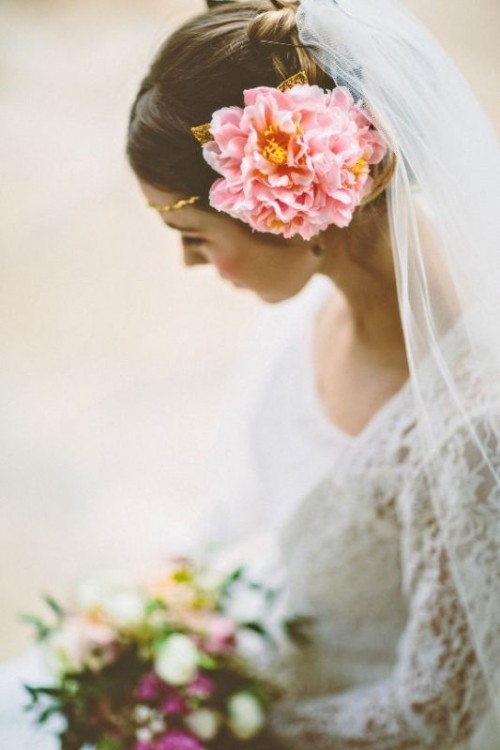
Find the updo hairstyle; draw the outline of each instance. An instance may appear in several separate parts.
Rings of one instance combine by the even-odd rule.
[[[316,84],[325,89],[333,89],[336,84],[317,64],[299,39],[295,19],[298,3],[275,0],[249,0],[241,2],[227,2],[192,18],[173,33],[161,47],[141,85],[132,107],[128,130],[127,155],[133,171],[143,181],[159,189],[187,196],[195,195],[201,197],[196,207],[209,208],[208,196],[211,185],[219,176],[204,160],[201,147],[190,131],[190,127],[210,122],[213,112],[222,107],[243,105],[243,90],[260,86],[276,87],[287,78],[301,71],[305,72],[310,84]],[[371,167],[375,185],[365,202],[371,202],[384,191],[393,171],[393,159],[386,157],[381,164]]]

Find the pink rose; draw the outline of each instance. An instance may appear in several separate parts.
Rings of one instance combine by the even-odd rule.
[[[341,228],[349,225],[355,209],[373,185],[368,166],[380,162],[388,149],[360,106],[356,105],[348,89],[341,86],[328,93],[317,86],[297,85],[284,91],[266,87],[258,87],[244,92],[245,108],[222,108],[214,113],[209,128],[214,139],[203,145],[204,158],[222,177],[215,181],[210,190],[210,203],[213,207],[247,223],[255,230],[291,237],[298,234],[307,240],[333,223]]]
[[[229,618],[215,614],[208,622],[207,637],[204,643],[204,647],[207,652],[214,654],[227,653],[235,649],[236,641],[235,623]]]
[[[214,681],[205,675],[200,673],[190,684],[186,689],[186,692],[189,696],[203,698],[207,698],[211,696],[215,689],[215,685]]]

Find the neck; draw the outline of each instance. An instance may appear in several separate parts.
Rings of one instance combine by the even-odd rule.
[[[360,213],[348,230],[332,227],[323,235],[324,254],[319,272],[329,277],[341,293],[339,313],[348,327],[352,347],[369,353],[372,358],[378,362],[396,366],[406,364],[405,346],[400,315],[390,237],[386,213],[367,212]]]

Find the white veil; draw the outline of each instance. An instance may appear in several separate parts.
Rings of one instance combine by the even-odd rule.
[[[389,213],[400,306],[430,497],[448,548],[449,562],[460,598],[467,612],[472,641],[488,686],[490,703],[500,727],[500,209],[500,161],[495,133],[465,80],[426,29],[394,0],[302,0],[296,17],[300,38],[323,69],[340,85],[348,85],[357,100],[361,98],[396,155],[397,167],[388,192]]]

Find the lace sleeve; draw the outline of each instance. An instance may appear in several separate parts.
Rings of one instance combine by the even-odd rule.
[[[447,438],[432,465],[437,471],[419,469],[398,498],[401,529],[401,560],[404,592],[408,598],[409,617],[398,646],[398,659],[389,679],[345,692],[279,704],[273,713],[271,727],[278,741],[286,748],[314,747],[320,750],[407,750],[427,748],[446,750],[469,738],[488,708],[487,692],[480,666],[471,642],[467,617],[453,581],[450,549],[453,544],[453,562],[459,549],[470,576],[489,581],[488,587],[478,596],[478,600],[497,597],[500,590],[500,548],[492,543],[500,528],[498,484],[491,479],[500,469],[500,420],[492,414],[478,421],[476,429],[482,432],[481,439],[490,449],[487,457],[465,440],[464,434],[470,435],[469,430],[456,430]],[[449,515],[444,534],[433,510],[435,499],[445,504]]]

